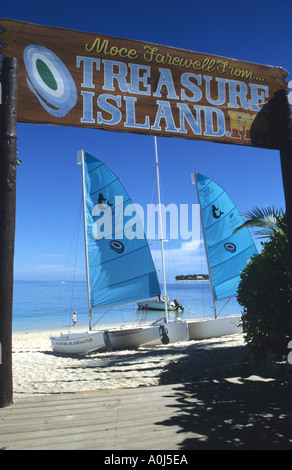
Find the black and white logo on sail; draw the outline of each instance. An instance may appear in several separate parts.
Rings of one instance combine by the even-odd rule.
[[[118,253],[122,253],[124,250],[124,244],[120,241],[116,240],[112,240],[111,242],[110,240],[110,248],[113,250]]]
[[[232,253],[235,253],[236,249],[236,245],[234,243],[228,242],[224,244],[224,248],[228,251]]]

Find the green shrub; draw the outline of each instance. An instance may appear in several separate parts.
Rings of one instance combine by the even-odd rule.
[[[253,258],[241,274],[241,279],[238,290],[238,303],[245,308],[242,317],[242,324],[246,341],[255,352],[265,354],[269,352],[287,355],[288,351],[287,347],[289,342],[292,338],[292,289],[291,278],[289,268],[288,245],[286,233],[287,233],[285,218],[283,216],[279,222],[281,230],[273,234],[270,240],[263,245],[263,249],[260,254]]]

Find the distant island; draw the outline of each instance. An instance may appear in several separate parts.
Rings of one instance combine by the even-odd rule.
[[[195,281],[205,281],[209,280],[209,275],[207,274],[189,274],[187,275],[179,275],[175,276],[176,281],[184,281],[188,280]]]

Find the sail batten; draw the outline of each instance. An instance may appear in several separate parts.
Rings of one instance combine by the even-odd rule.
[[[209,204],[204,207],[204,209],[206,209],[213,204],[215,204],[217,200],[221,197],[224,192],[222,189],[222,193],[219,194],[216,198],[217,199],[215,199]]]
[[[94,267],[105,265],[103,264],[108,263],[115,262],[115,259],[109,259],[107,260],[106,260],[98,264],[94,265],[90,265],[90,266],[93,270]],[[146,248],[148,245],[145,244],[145,245],[132,251],[132,253],[133,253],[142,249]],[[129,256],[129,253],[125,253],[127,254],[123,254],[119,257],[121,258],[125,256]]]
[[[100,161],[99,163],[100,163],[99,165],[92,169],[88,171],[88,175],[89,174],[95,171],[101,167],[105,165],[104,163]]]
[[[203,230],[212,294],[214,300],[220,300],[232,297],[237,294],[238,285],[240,281],[240,274],[252,257],[258,253],[252,238],[247,228],[243,229],[236,233],[233,231],[244,222],[237,208],[223,188],[221,187],[211,179],[198,173],[196,174],[197,192],[201,209],[201,218]]]
[[[155,297],[160,295],[160,288],[156,271],[148,243],[143,230],[140,229],[141,222],[136,215],[132,221],[124,215],[125,211],[132,203],[131,199],[117,176],[103,163],[88,153],[84,151],[83,158],[84,190],[86,231],[86,248],[88,263],[88,281],[90,300],[90,308],[94,309],[136,302],[142,299]],[[139,236],[135,236],[133,228],[139,228]],[[116,197],[120,197],[119,202],[115,208]]]
[[[137,279],[136,277],[134,278],[130,278],[122,282],[121,282],[107,286],[107,287],[112,288],[118,284],[122,284],[124,283],[131,282],[135,279]],[[144,277],[155,274],[155,271],[153,271],[144,274],[138,277],[143,278],[141,277],[146,276]],[[97,289],[92,289],[92,292],[95,292],[103,290],[105,288],[101,288]],[[141,299],[137,299],[137,301],[143,300]]]
[[[90,193],[91,196],[95,195],[97,192],[105,190],[107,188],[112,185],[117,181],[119,181],[119,179],[117,176],[116,179],[109,183],[103,187],[96,190]]]
[[[250,248],[253,248],[253,245],[250,245],[246,247],[246,249],[241,251],[234,255],[233,259],[235,260],[237,257],[241,256],[244,251],[248,251],[246,252],[249,253]],[[225,261],[220,261],[222,262],[215,263],[213,264],[213,268],[218,268],[223,265],[224,265]],[[228,239],[227,237],[223,242],[223,244],[225,240],[229,240]],[[220,246],[220,244],[215,245],[218,246]]]
[[[228,213],[224,213],[224,214],[221,218],[221,220],[228,218],[228,217],[232,212],[233,211],[235,206],[233,206]],[[209,225],[208,228],[208,229],[212,228],[212,226],[216,225],[216,221],[215,219],[214,223]],[[204,208],[205,212],[208,208],[208,206]],[[213,207],[212,206],[211,203],[209,206]]]

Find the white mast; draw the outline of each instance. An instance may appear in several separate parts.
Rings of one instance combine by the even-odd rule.
[[[217,318],[216,305],[213,287],[209,261],[208,252],[206,243],[205,230],[202,215],[201,205],[199,195],[199,193],[197,181],[197,176],[196,172],[192,172],[192,181],[196,186],[196,187],[198,202],[200,206],[200,213],[202,229],[204,241],[205,250],[209,275],[209,279],[211,290],[213,306],[212,308],[213,308],[215,318]]]
[[[88,306],[88,312],[89,330],[93,329],[92,328],[91,321],[92,323],[91,308],[90,292],[89,275],[88,257],[87,248],[87,240],[86,219],[86,213],[85,192],[85,188],[84,167],[84,150],[81,150],[77,152],[78,164],[82,164],[82,188],[83,204],[84,226],[85,249],[86,271],[87,288]]]
[[[161,207],[160,192],[159,171],[158,157],[157,144],[157,139],[154,135],[155,147],[156,171],[157,184],[158,198],[159,219],[160,237],[161,245],[162,267],[163,275],[164,297],[165,313],[166,319],[166,323],[168,323],[168,310],[167,306],[168,300],[166,289],[166,284],[165,269],[164,258],[163,237],[162,222]]]

